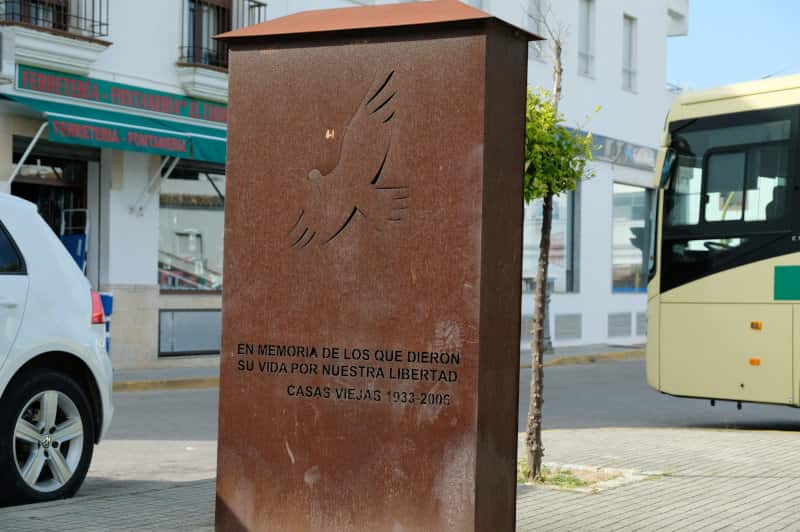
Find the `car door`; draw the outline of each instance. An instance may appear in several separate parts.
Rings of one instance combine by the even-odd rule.
[[[23,257],[9,232],[0,218],[0,365],[5,360],[13,345],[24,313],[27,296],[29,282]]]

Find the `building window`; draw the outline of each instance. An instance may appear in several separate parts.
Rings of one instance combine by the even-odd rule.
[[[594,76],[594,9],[594,0],[580,0],[579,9],[579,35],[578,39],[579,51],[578,70],[580,75],[590,77]]]
[[[257,24],[267,20],[267,4],[265,3],[253,0],[245,1],[244,7],[246,10],[247,25]]]
[[[637,37],[636,26],[636,19],[627,15],[623,16],[623,45],[622,68],[622,86],[624,90],[634,92],[636,89],[636,41]]]
[[[167,179],[162,180],[160,195],[159,257],[158,261],[159,281],[161,290],[216,291],[222,290],[223,276],[224,223],[224,197],[225,183],[224,168],[193,167],[191,162],[182,162]]]
[[[231,30],[231,0],[184,0],[182,38],[181,62],[206,65],[226,68],[228,60],[227,53],[228,49],[226,44],[216,41],[212,36]]]
[[[268,19],[268,3],[263,0],[233,0],[232,5],[233,28],[236,29],[264,22]]]
[[[542,4],[542,0],[528,0],[528,8],[526,13],[525,25],[530,32],[539,36],[544,36],[545,31],[544,22],[544,13]],[[544,46],[543,41],[533,41],[529,43],[529,59],[533,59],[544,60]]]
[[[613,237],[612,260],[612,283],[613,291],[618,293],[631,292],[646,292],[650,262],[652,258],[652,241],[655,215],[654,191],[641,187],[615,183],[613,187]]]
[[[0,0],[0,21],[7,23],[15,23],[28,24],[40,27],[68,32],[91,37],[102,37],[108,35],[108,0]]]
[[[554,197],[548,277],[554,281],[554,292],[573,292],[577,290],[576,286],[574,236],[575,218],[574,214],[575,192],[570,192]],[[534,291],[538,264],[542,217],[542,203],[539,199],[525,206],[524,213],[523,240],[523,291]]]
[[[217,309],[162,309],[159,313],[159,357],[219,354],[221,347],[221,311]]]
[[[29,0],[6,0],[2,5],[5,20],[10,21],[27,23],[42,27],[62,30],[66,31],[68,27],[67,17],[69,9],[66,0],[51,0],[47,1]]]

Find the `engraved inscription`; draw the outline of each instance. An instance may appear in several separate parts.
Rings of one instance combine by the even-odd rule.
[[[301,346],[297,345],[238,343],[237,348],[237,371],[265,376],[285,375],[299,378],[287,385],[285,392],[288,397],[341,401],[360,401],[426,407],[444,407],[452,405],[463,357],[460,351],[437,351],[329,346]],[[302,381],[302,377],[330,377],[337,385],[310,384]],[[360,385],[346,385],[346,379],[361,380]],[[426,390],[418,389],[427,385],[431,387]]]

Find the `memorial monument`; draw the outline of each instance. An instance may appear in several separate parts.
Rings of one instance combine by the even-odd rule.
[[[517,423],[527,42],[537,37],[454,0],[304,12],[225,34],[219,38],[230,47],[229,124],[216,525],[218,530],[447,531],[514,530]]]

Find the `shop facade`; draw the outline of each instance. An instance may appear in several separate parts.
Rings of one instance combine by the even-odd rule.
[[[18,8],[0,9],[3,83],[0,87],[0,190],[35,202],[41,215],[73,255],[94,288],[113,295],[110,353],[115,368],[214,363],[220,347],[223,218],[227,121],[227,92],[226,55],[209,36],[265,13],[247,11],[265,4],[246,1],[227,1],[127,2],[103,0],[35,2],[23,0]]]
[[[114,368],[154,367],[217,364],[221,339],[221,303],[223,283],[225,148],[227,133],[227,47],[213,39],[214,35],[303,9],[353,6],[349,0],[334,0],[291,6],[287,1],[225,0],[20,0],[0,3],[0,189],[36,203],[43,217],[81,265],[94,289],[113,295],[110,352]]]
[[[113,295],[111,355],[117,367],[148,365],[164,355],[218,354],[222,280],[222,206],[224,202],[226,104],[18,63],[14,84],[2,93],[4,160],[6,190],[37,204],[40,213],[73,254],[95,288]]]
[[[227,50],[211,38],[214,34],[300,10],[361,5],[349,0],[311,0],[303,2],[240,0],[47,0],[19,0],[19,9],[0,6],[0,189],[33,201],[52,228],[85,264],[86,275],[96,289],[114,294],[110,352],[115,368],[214,364],[219,351],[223,273],[227,70]],[[636,232],[647,232],[652,201],[652,168],[669,99],[665,89],[666,37],[686,33],[687,0],[662,0],[646,6],[624,0],[577,0],[569,2],[477,0],[468,2],[535,33],[545,33],[534,15],[546,4],[572,31],[565,47],[564,99],[561,106],[570,125],[595,132],[595,177],[556,201],[551,272],[554,289],[550,310],[551,336],[555,345],[640,342],[644,339],[647,245],[635,239]],[[523,316],[531,314],[538,238],[539,206],[531,205],[525,211]],[[546,44],[532,44],[530,53],[529,85],[550,86],[550,67]],[[598,40],[595,29],[601,27],[612,37]],[[74,248],[83,237],[85,248]]]

